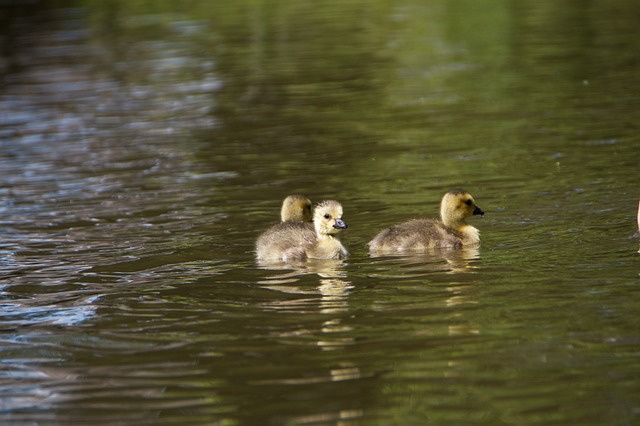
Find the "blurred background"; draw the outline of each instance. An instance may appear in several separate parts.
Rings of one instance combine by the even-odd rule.
[[[153,1],[0,0],[0,419],[3,424],[410,425],[634,425],[640,421],[638,302],[640,293],[637,228],[640,102],[640,3],[632,0],[507,1],[383,0],[281,1],[277,0]],[[316,202],[330,197],[343,203],[348,228],[339,235],[352,256],[346,261],[266,268],[254,263],[253,244],[259,233],[278,221],[282,198],[301,192]],[[437,215],[441,194],[459,186],[471,192],[487,216],[470,220],[482,234],[481,248],[427,253],[415,256],[370,258],[365,244],[383,227],[412,217]]]

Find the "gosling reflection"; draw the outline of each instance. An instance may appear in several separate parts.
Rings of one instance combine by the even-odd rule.
[[[469,296],[472,285],[463,285],[459,283],[453,283],[445,289],[450,293],[449,294],[445,301],[445,307],[455,309],[456,312],[455,317],[460,318],[460,323],[456,324],[451,324],[447,326],[448,336],[463,336],[476,335],[480,334],[480,329],[475,325],[464,320],[464,310],[465,306],[476,305],[478,302]]]
[[[376,260],[381,267],[385,263],[393,263],[394,268],[389,268],[388,273],[399,266],[404,277],[409,273],[414,273],[418,275],[430,272],[443,272],[453,274],[453,273],[470,272],[476,268],[475,264],[480,258],[480,248],[471,246],[454,250],[445,248],[437,249],[439,248],[429,249],[419,253],[401,254],[370,254],[370,257]]]
[[[279,300],[273,300],[263,303],[262,307],[269,310],[306,313],[318,312],[330,317],[315,327],[303,330],[297,329],[293,333],[289,331],[280,333],[280,337],[318,336],[313,339],[314,344],[325,351],[339,350],[354,343],[351,326],[342,324],[344,313],[349,311],[349,295],[354,286],[346,278],[343,261],[333,260],[310,260],[295,266],[289,263],[278,265],[270,264],[262,267],[268,271],[284,271],[267,277],[259,283],[268,289],[290,295],[305,295],[306,297],[292,299],[286,298]],[[310,275],[319,277],[318,285],[310,286],[304,285]]]
[[[272,263],[260,264],[261,268],[267,271],[284,271],[267,277],[258,283],[269,289],[291,294],[321,294],[321,309],[329,309],[337,303],[346,303],[348,292],[352,285],[344,279],[346,275],[343,261],[335,260],[312,260],[298,264],[286,263]],[[311,288],[300,285],[291,285],[299,283],[305,276],[320,276],[319,286]]]

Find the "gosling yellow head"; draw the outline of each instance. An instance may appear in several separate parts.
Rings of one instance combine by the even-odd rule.
[[[311,222],[311,209],[312,203],[308,197],[301,195],[289,195],[284,199],[281,210],[281,221],[284,222],[288,221]]]
[[[476,205],[473,197],[467,192],[463,190],[451,190],[444,195],[441,202],[440,211],[440,216],[443,223],[447,226],[456,229],[465,224],[465,219],[466,219],[474,215],[484,216],[484,211]]]
[[[318,236],[331,236],[348,227],[342,218],[343,214],[343,210],[342,206],[339,202],[332,200],[326,200],[328,201],[323,201],[316,206],[314,210],[313,222]]]

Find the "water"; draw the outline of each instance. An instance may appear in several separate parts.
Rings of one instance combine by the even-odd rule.
[[[639,49],[637,1],[562,2],[380,1],[279,2],[63,2],[1,3],[0,176],[1,279],[0,338],[0,418],[3,424],[436,425],[632,425],[640,422],[640,366],[638,238],[633,238],[638,197]],[[340,235],[351,256],[346,262],[312,262],[300,268],[263,268],[253,261],[255,237],[278,219],[280,201],[289,193],[341,200],[349,228]],[[481,248],[403,257],[369,257],[365,244],[379,229],[410,217],[435,215],[441,193],[460,186],[470,191],[487,216],[471,220],[482,232]]]

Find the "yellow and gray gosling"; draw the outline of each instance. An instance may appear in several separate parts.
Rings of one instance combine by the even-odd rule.
[[[320,202],[315,208],[313,216],[313,224],[302,222],[286,221],[269,229],[259,237],[256,243],[256,256],[259,261],[281,261],[288,262],[303,261],[309,259],[343,259],[349,254],[336,236],[339,231],[347,228],[347,224],[342,220],[343,208],[339,202],[332,200]]]
[[[474,215],[484,215],[484,211],[477,206],[471,194],[462,190],[453,190],[446,193],[442,198],[440,210],[440,219],[413,219],[380,231],[368,244],[371,253],[397,253],[423,251],[432,248],[459,248],[470,245],[477,245],[480,241],[479,230],[467,223],[466,219]]]
[[[309,198],[303,195],[298,195],[297,194],[287,196],[283,201],[280,214],[281,218],[281,223],[275,225],[270,228],[259,237],[256,244],[257,251],[264,252],[264,244],[267,242],[270,235],[276,235],[291,227],[290,223],[293,222],[306,223],[310,224],[312,220],[311,213],[311,208],[312,204]]]
[[[312,218],[312,214],[311,210],[312,204],[309,198],[303,195],[289,195],[284,200],[281,209],[281,221],[284,222],[288,221],[311,222]]]

